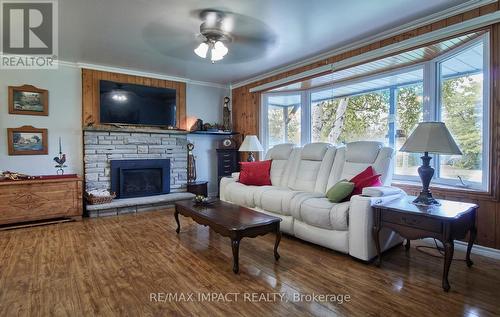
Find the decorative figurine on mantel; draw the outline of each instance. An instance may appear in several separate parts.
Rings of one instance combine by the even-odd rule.
[[[57,163],[55,166],[55,168],[57,168],[56,174],[59,175],[64,175],[64,168],[68,166],[66,164],[65,166],[66,158],[66,154],[63,154],[62,152],[62,148],[61,139],[59,136],[59,155],[53,158],[53,160]]]
[[[187,146],[188,151],[188,155],[187,170],[188,168],[187,178],[188,182],[194,182],[196,179],[196,165],[195,158],[193,153],[194,145],[193,143],[188,143]]]
[[[224,131],[231,131],[231,123],[230,118],[231,112],[229,108],[229,106],[230,98],[226,96],[227,97],[224,97],[223,116],[223,127]]]

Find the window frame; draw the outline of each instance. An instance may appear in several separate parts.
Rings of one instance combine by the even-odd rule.
[[[435,170],[433,184],[443,185],[463,189],[467,189],[482,192],[489,192],[491,179],[490,148],[490,133],[491,121],[490,108],[491,92],[490,87],[491,45],[490,41],[491,31],[486,31],[485,33],[470,41],[431,60],[376,74],[307,89],[284,91],[269,91],[261,94],[261,120],[260,136],[264,147],[264,154],[269,149],[268,138],[268,122],[267,117],[268,105],[267,101],[269,96],[301,95],[301,145],[312,142],[312,119],[311,115],[312,105],[311,95],[316,92],[328,90],[334,90],[339,87],[345,86],[385,77],[392,76],[419,69],[423,69],[422,85],[423,121],[439,121],[441,117],[441,89],[440,64],[475,45],[479,42],[483,42],[483,114],[482,137],[483,144],[482,171],[482,183],[467,181],[468,186],[460,186],[457,180],[438,177],[440,173],[440,155],[432,155],[431,165]],[[396,153],[400,150],[395,148],[396,117],[397,111],[397,93],[393,92],[400,88],[418,83],[419,82],[407,84],[395,85],[364,91],[349,95],[338,96],[333,99],[353,96],[388,89],[390,90],[390,99],[388,119],[389,131],[388,146],[393,147]],[[412,175],[396,174],[394,169],[397,160],[393,160],[393,180],[400,181],[420,182],[420,177]]]

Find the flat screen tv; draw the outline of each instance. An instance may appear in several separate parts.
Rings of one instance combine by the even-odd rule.
[[[176,127],[176,90],[174,89],[153,87],[133,84],[118,83],[116,82],[100,80],[100,122],[104,124],[122,124],[154,126]]]

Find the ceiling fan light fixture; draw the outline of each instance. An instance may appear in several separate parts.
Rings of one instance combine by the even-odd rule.
[[[209,45],[207,43],[203,42],[204,43],[200,43],[200,45],[195,49],[194,50],[195,54],[202,58],[206,58],[209,49]]]
[[[216,41],[214,45],[214,49],[212,50],[212,55],[214,51],[214,50],[218,56],[222,56],[223,57],[228,53],[228,49],[224,44],[224,43],[220,41]]]

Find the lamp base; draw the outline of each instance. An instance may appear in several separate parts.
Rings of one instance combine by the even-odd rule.
[[[247,162],[255,162],[255,157],[253,156],[253,152],[249,152],[249,154],[247,158]]]
[[[421,179],[422,183],[422,189],[419,195],[413,202],[414,204],[423,206],[440,205],[440,204],[437,200],[433,198],[429,188],[430,183],[434,173],[434,169],[430,166],[430,162],[431,158],[426,151],[421,158],[423,163],[418,169],[418,173]]]
[[[423,191],[422,190],[415,200],[413,200],[413,204],[417,205],[428,206],[433,206],[431,205],[437,206],[442,205],[435,199],[434,199],[430,191],[425,192]]]

